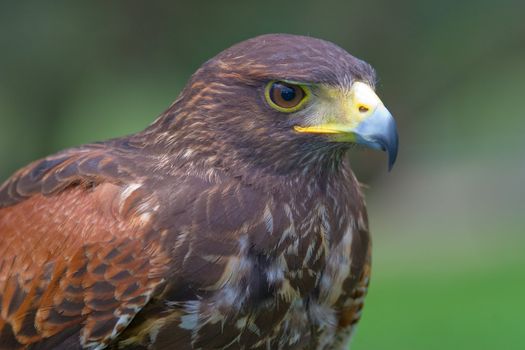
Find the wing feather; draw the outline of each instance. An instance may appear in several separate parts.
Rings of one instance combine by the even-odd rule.
[[[91,146],[66,151],[31,164],[18,172],[0,187],[0,343],[3,349],[34,349],[77,348],[102,349],[128,325],[139,310],[148,302],[157,286],[162,283],[167,266],[167,257],[157,240],[142,240],[146,234],[152,235],[151,226],[154,213],[154,197],[143,190],[137,181],[137,177],[102,145]]]

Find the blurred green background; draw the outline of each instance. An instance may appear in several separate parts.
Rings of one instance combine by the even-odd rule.
[[[420,1],[416,0],[304,1],[234,1],[155,2],[135,1],[44,2],[40,1],[0,2],[0,180],[30,161],[66,147],[138,131],[155,119],[175,98],[192,72],[204,61],[235,42],[263,33],[284,32],[311,35],[332,41],[375,66],[379,76],[378,93],[397,119],[401,141],[399,160],[392,173],[387,173],[384,155],[362,151],[352,155],[356,174],[368,185],[367,196],[374,241],[373,278],[362,321],[353,342],[353,349],[525,349],[525,26],[523,1]]]

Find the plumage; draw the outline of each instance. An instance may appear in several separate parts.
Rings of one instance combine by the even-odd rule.
[[[192,77],[178,99],[153,124],[138,134],[69,149],[31,164],[14,174],[0,188],[0,349],[345,349],[353,327],[359,318],[370,275],[370,243],[366,211],[360,186],[343,156],[355,142],[337,142],[326,135],[294,131],[294,125],[307,126],[325,118],[324,110],[337,117],[335,102],[348,97],[356,80],[373,87],[375,77],[371,67],[333,44],[318,39],[288,35],[266,35],[240,43],[205,63]],[[275,80],[311,84],[313,100],[297,113],[283,113],[271,108],[264,98],[265,86]],[[397,143],[397,134],[393,144],[381,140],[381,147],[390,152]],[[336,98],[324,91],[340,91]]]

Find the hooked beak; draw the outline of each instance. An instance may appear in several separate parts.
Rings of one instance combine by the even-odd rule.
[[[294,128],[297,132],[304,133],[325,134],[329,135],[332,140],[338,142],[349,142],[359,144],[374,149],[382,150],[386,152],[388,156],[388,170],[391,170],[396,160],[398,149],[398,137],[396,123],[393,117],[369,85],[361,82],[355,82],[350,91],[350,100],[344,104],[342,116],[335,120],[331,120],[318,125],[306,126],[295,126]]]

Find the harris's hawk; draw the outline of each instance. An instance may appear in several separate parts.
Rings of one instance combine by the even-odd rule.
[[[237,44],[203,64],[192,77],[176,101],[153,124],[137,134],[69,149],[35,162],[18,171],[0,187],[0,349],[345,349],[354,325],[359,318],[370,272],[370,247],[367,216],[359,185],[343,156],[355,144],[387,151],[390,168],[395,161],[398,144],[395,121],[373,91],[375,78],[373,68],[330,42],[308,37],[278,34],[257,37]]]

